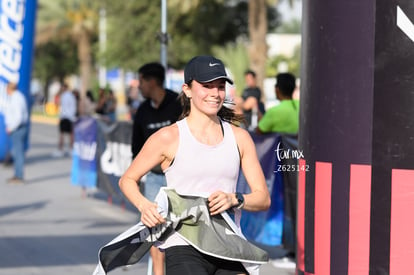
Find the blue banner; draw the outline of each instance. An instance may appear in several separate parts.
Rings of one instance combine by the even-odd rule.
[[[96,156],[97,148],[97,135],[98,129],[97,121],[91,117],[82,117],[75,123],[74,136],[74,147],[72,157],[71,182],[73,185],[80,186],[87,188],[95,188],[97,183],[97,160]]]
[[[254,142],[259,160],[265,176],[266,181],[271,197],[271,206],[267,211],[253,212],[243,211],[241,222],[242,230],[247,239],[261,245],[272,247],[282,245],[286,251],[295,251],[296,211],[296,194],[298,169],[298,159],[301,155],[301,151],[298,150],[298,141],[296,136],[285,135],[276,133],[263,135],[250,132],[252,138]],[[245,193],[249,193],[250,189],[242,173],[240,173],[237,188],[238,192]]]
[[[30,83],[32,66],[34,43],[34,38],[37,4],[37,0],[1,0],[0,11],[0,160],[3,160],[7,153],[9,140],[5,130],[3,111],[5,106],[7,97],[6,86],[8,82],[13,82],[18,84],[18,88],[25,96],[29,107],[30,105]]]
[[[250,133],[255,144],[258,157],[265,176],[266,181],[271,197],[271,208],[267,211],[253,212],[243,211],[241,222],[242,230],[247,239],[262,244],[272,246],[280,245],[282,243],[283,231],[283,221],[284,217],[283,212],[283,177],[282,173],[277,173],[276,168],[279,163],[275,151],[280,141],[281,136],[277,134],[260,135],[252,132]],[[242,193],[250,193],[250,189],[242,173],[240,173],[237,190]]]

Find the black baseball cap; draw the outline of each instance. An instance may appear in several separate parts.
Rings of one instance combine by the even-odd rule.
[[[185,67],[184,72],[184,79],[185,83],[189,84],[192,80],[196,80],[197,82],[204,83],[216,80],[217,79],[224,79],[231,84],[234,82],[227,76],[224,65],[222,61],[212,56],[196,56],[189,61]]]

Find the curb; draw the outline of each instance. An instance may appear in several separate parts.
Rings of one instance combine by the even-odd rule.
[[[59,118],[57,117],[50,117],[42,115],[32,114],[31,117],[31,122],[42,123],[54,125],[57,125],[59,122]]]

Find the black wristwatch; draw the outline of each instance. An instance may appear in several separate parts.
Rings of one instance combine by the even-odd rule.
[[[244,205],[244,198],[242,194],[238,192],[236,192],[235,195],[238,202],[237,205],[234,206],[234,208],[241,209]]]

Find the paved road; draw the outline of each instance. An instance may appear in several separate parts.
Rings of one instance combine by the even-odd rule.
[[[91,274],[97,262],[98,249],[117,235],[137,222],[137,213],[130,208],[124,209],[115,204],[110,205],[99,191],[90,191],[87,197],[83,197],[81,189],[70,184],[71,158],[51,158],[51,153],[55,150],[57,142],[57,125],[33,122],[31,136],[31,149],[28,151],[24,185],[10,185],[6,183],[6,179],[12,176],[12,168],[0,166],[0,274],[5,275],[33,274],[52,275]],[[147,256],[137,264],[127,269],[120,268],[108,273],[112,275],[121,274],[127,275],[147,274]],[[277,269],[270,262],[262,267],[261,275],[294,275],[294,269]]]

